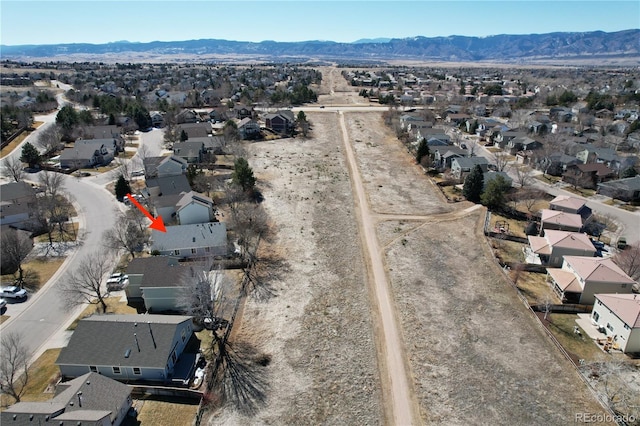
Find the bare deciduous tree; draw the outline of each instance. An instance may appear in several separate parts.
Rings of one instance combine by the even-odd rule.
[[[62,280],[59,287],[63,297],[68,306],[74,306],[81,303],[87,303],[101,306],[103,314],[108,309],[105,300],[108,294],[107,290],[102,284],[104,277],[109,273],[111,265],[111,258],[101,251],[96,251],[88,255],[79,262],[76,268],[67,275],[66,279]]]
[[[141,215],[135,210],[130,210],[124,213],[116,209],[115,215],[116,220],[113,228],[104,232],[103,239],[107,246],[115,250],[125,250],[130,254],[132,259],[135,258],[135,253],[141,251],[144,245],[148,240],[149,236],[142,224]]]
[[[16,402],[20,402],[30,378],[28,370],[28,365],[30,354],[26,346],[23,341],[22,336],[16,333],[3,333],[1,339],[0,350],[0,391],[14,398]]]
[[[527,166],[523,165],[519,165],[515,167],[514,166],[516,178],[516,182],[520,185],[521,188],[525,188],[529,186],[532,182],[533,176],[532,170]]]
[[[12,273],[17,269],[19,273],[18,282],[22,288],[23,285],[24,271],[22,267],[22,264],[31,251],[33,247],[31,239],[21,232],[10,228],[2,233],[1,241],[2,269],[10,269]]]
[[[2,175],[13,180],[17,182],[21,181],[24,175],[24,166],[21,160],[14,156],[7,156],[2,162],[3,170]]]
[[[38,137],[36,141],[36,146],[42,149],[45,156],[54,153],[59,150],[64,146],[61,141],[62,135],[57,126],[54,124],[40,131]]]
[[[527,209],[531,214],[535,213],[533,209],[537,202],[543,199],[546,194],[544,190],[529,187],[521,191],[522,194],[521,199]]]
[[[581,368],[593,382],[594,387],[610,409],[617,415],[628,418],[640,418],[640,408],[637,402],[637,396],[633,389],[631,382],[634,376],[632,371],[636,368],[632,363],[614,359],[601,362],[593,362],[585,365]]]
[[[628,276],[637,281],[640,280],[640,242],[636,242],[632,244],[629,244],[625,249],[620,251],[614,256],[613,260]]]
[[[501,172],[505,171],[508,166],[509,162],[509,154],[503,151],[499,151],[494,154],[494,158],[496,167],[496,170]]]
[[[41,185],[43,190],[44,196],[55,198],[61,193],[64,187],[64,175],[53,172],[45,171],[40,174],[39,179]]]

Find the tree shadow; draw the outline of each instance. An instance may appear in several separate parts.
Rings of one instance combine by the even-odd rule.
[[[260,302],[264,302],[278,295],[274,283],[282,280],[283,276],[290,270],[290,265],[286,260],[274,253],[269,253],[257,259],[244,270],[246,279],[243,290],[246,295],[253,297]]]
[[[226,401],[230,402],[241,412],[246,415],[255,415],[261,407],[265,405],[269,386],[266,367],[271,361],[270,355],[261,353],[252,345],[245,343],[238,343],[232,344],[228,342],[224,346],[217,384]]]

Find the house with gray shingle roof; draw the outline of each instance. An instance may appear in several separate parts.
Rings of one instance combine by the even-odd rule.
[[[63,168],[85,168],[106,165],[114,159],[115,143],[114,139],[93,139],[89,140],[77,140],[72,148],[65,148],[60,156],[60,166]]]
[[[452,159],[451,164],[451,169],[453,176],[457,179],[464,179],[469,172],[477,165],[479,165],[484,173],[488,171],[488,160],[484,157],[457,157]]]
[[[94,315],[80,320],[66,347],[62,348],[56,362],[63,378],[76,378],[90,372],[97,373],[121,382],[139,382],[169,384],[180,384],[189,377],[195,363],[195,354],[183,353],[193,334],[192,317],[188,316],[137,314],[111,315]]]
[[[598,184],[597,192],[603,195],[625,201],[633,201],[640,200],[640,175],[634,177],[610,181]]]
[[[39,402],[19,402],[9,407],[0,414],[0,423],[4,425],[27,426],[51,424],[52,425],[120,425],[125,418],[132,404],[131,392],[132,388],[124,384],[99,374],[90,372],[72,380],[57,385],[56,394],[51,400]]]
[[[174,256],[185,259],[190,258],[204,258],[218,256],[224,256],[228,253],[228,249],[226,224],[221,222],[206,223],[171,226],[167,226],[165,232],[152,231],[151,240],[151,251],[157,251],[163,255]]]

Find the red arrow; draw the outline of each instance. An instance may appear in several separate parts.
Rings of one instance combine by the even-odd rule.
[[[155,218],[130,194],[126,194],[127,198],[147,217],[152,221],[149,227],[158,231],[166,233],[166,229],[161,216]]]

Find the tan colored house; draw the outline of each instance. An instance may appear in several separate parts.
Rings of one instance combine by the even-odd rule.
[[[574,232],[580,232],[583,224],[582,218],[579,214],[569,213],[562,211],[547,209],[543,209],[541,212],[541,224],[540,235],[544,237],[544,232],[549,229],[554,230],[560,230]]]
[[[636,294],[595,294],[595,302],[591,317],[593,323],[604,328],[607,335],[612,337],[612,341],[613,347],[627,353],[636,353],[640,352],[640,296]]]
[[[592,212],[590,208],[586,206],[586,200],[580,198],[563,195],[557,195],[554,199],[550,201],[550,210],[561,211],[568,213],[579,214],[584,220],[586,220],[591,216]]]
[[[563,262],[564,256],[579,256],[594,257],[597,251],[590,239],[586,234],[573,232],[554,230],[546,230],[544,237],[534,236],[528,236],[531,253],[539,259],[541,265],[552,267],[561,267]]]
[[[576,256],[565,256],[562,268],[547,268],[548,280],[552,288],[558,295],[564,303],[595,304],[595,293],[615,293],[630,294],[635,281],[632,279],[609,258],[600,258]]]

